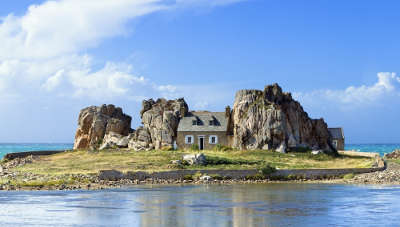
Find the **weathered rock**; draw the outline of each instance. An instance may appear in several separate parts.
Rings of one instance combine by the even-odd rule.
[[[74,145],[74,149],[91,149],[98,148],[102,144],[105,135],[111,133],[119,134],[123,136],[127,136],[131,131],[131,117],[123,113],[122,109],[113,105],[104,105],[97,107],[95,106],[91,106],[81,110],[78,121],[78,127],[75,138]]]
[[[280,146],[276,149],[277,152],[282,153],[286,153],[287,149],[285,142],[282,142]]]
[[[149,150],[154,149],[154,147],[151,140],[151,136],[148,130],[143,127],[139,127],[135,132],[129,135],[128,139],[129,141],[128,146],[129,148],[137,151],[144,150]]]
[[[110,132],[104,136],[102,145],[100,146],[100,150],[105,149],[116,148],[114,147],[124,148],[128,147],[128,145],[129,141],[128,136],[123,136],[119,134],[112,132]]]
[[[116,181],[121,179],[125,176],[124,175],[122,172],[115,170],[100,170],[99,173],[99,179],[102,180]]]
[[[176,137],[177,129],[179,122],[180,118],[184,116],[188,111],[188,107],[184,99],[183,98],[174,100],[158,99],[156,102],[152,99],[144,100],[142,104],[141,116],[143,125],[143,131],[147,132],[140,133],[136,136],[132,137],[134,141],[130,141],[130,147],[134,147],[138,143],[135,141],[136,137],[139,142],[140,140],[140,146],[144,148],[143,143],[145,142],[152,146],[156,149],[160,149],[163,147],[173,147],[173,143]],[[149,133],[150,138],[146,137]],[[145,137],[141,139],[140,136]]]
[[[211,181],[212,179],[212,177],[210,176],[204,175],[206,176],[201,176],[199,179],[202,181]]]
[[[400,157],[400,149],[397,149],[393,151],[393,152],[385,154],[384,157],[386,159],[399,159]]]
[[[183,160],[187,162],[191,165],[205,165],[207,164],[206,157],[203,153],[198,153],[200,154],[191,154],[185,155],[183,156]]]
[[[316,155],[322,154],[325,153],[321,150],[313,150],[312,149],[311,154]]]
[[[311,119],[299,103],[293,99],[290,93],[283,93],[281,87],[277,84],[273,84],[265,87],[264,91],[256,90],[241,90],[236,93],[232,115],[233,121],[233,147],[240,149],[274,149],[284,153],[288,149],[305,146],[310,148],[326,150],[328,152],[337,153],[331,143],[331,137],[326,124],[323,119]]]

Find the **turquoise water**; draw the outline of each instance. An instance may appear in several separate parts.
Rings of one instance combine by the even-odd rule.
[[[123,226],[171,226],[175,227],[192,226],[204,227],[217,226],[364,226],[399,226],[400,220],[398,213],[400,209],[400,186],[368,186],[329,184],[235,184],[229,185],[142,186],[114,190],[84,191],[0,191],[0,226],[70,226],[83,227],[102,226],[106,227]]]
[[[62,150],[71,149],[73,148],[73,144],[63,143],[0,143],[0,160],[4,155],[8,153],[19,152],[32,151],[53,150]]]
[[[400,149],[400,144],[349,144],[347,145],[346,143],[345,150],[354,150],[364,152],[375,152],[379,153],[382,157],[385,153],[389,153],[396,149]]]

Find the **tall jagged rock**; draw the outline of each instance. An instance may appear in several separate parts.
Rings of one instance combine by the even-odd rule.
[[[296,147],[308,147],[314,149],[322,149],[328,152],[337,153],[331,144],[331,138],[326,124],[323,119],[311,119],[299,103],[293,99],[290,93],[283,93],[281,87],[277,84],[273,84],[265,87],[264,91],[258,90],[241,90],[236,93],[232,114],[233,124],[233,147],[240,149],[274,149],[284,153],[288,149]]]
[[[113,105],[103,105],[98,107],[96,106],[92,106],[85,108],[80,111],[78,122],[78,127],[75,138],[74,145],[74,149],[90,149],[99,148],[102,143],[104,138],[106,134],[110,134],[114,133],[123,136],[127,136],[132,131],[131,126],[131,117],[123,113],[122,109]]]
[[[184,99],[180,98],[175,100],[158,99],[155,101],[152,99],[144,100],[142,104],[142,109],[140,113],[142,118],[143,128],[138,132],[137,139],[141,134],[142,138],[146,137],[147,132],[150,136],[150,140],[151,146],[157,149],[167,146],[173,147],[173,142],[176,137],[177,129],[179,122],[180,118],[184,116],[188,111],[188,107]],[[135,145],[135,139],[130,143]]]

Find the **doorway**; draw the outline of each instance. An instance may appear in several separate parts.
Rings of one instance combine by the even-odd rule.
[[[199,136],[199,150],[203,150],[204,148],[204,136]]]

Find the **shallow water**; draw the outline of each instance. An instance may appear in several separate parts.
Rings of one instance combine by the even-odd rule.
[[[398,212],[400,208],[400,187],[388,186],[366,186],[322,184],[253,184],[247,185],[146,186],[141,186],[115,190],[91,191],[68,191],[0,192],[0,226],[153,226],[398,226],[400,219]]]

